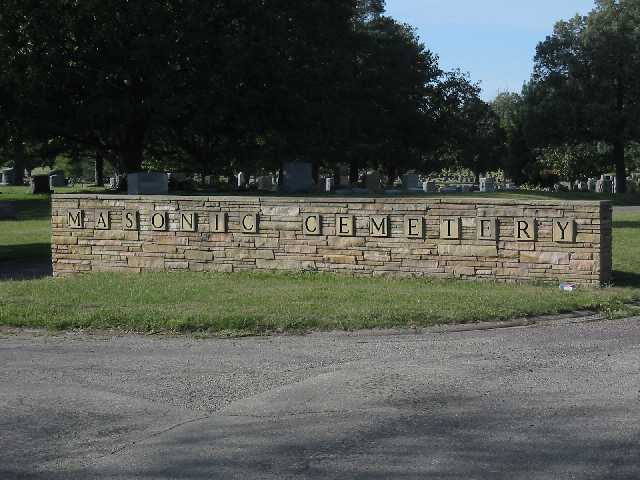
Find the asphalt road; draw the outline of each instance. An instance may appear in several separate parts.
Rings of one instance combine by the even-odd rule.
[[[257,479],[390,479],[640,479],[640,318],[617,321],[564,320],[534,326],[483,331],[319,333],[312,335],[202,340],[185,337],[107,336],[68,333],[54,336],[38,331],[0,334],[0,479],[205,479],[228,478]]]

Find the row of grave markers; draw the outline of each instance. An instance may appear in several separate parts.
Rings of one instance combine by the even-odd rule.
[[[576,221],[570,218],[553,219],[553,241],[560,243],[575,243],[576,235]],[[537,241],[537,222],[535,218],[514,218],[513,223],[513,238],[517,241]],[[481,240],[499,240],[500,222],[496,217],[477,217],[476,222],[476,239]],[[462,240],[462,217],[440,217],[439,238],[449,240]],[[404,233],[407,238],[424,239],[426,235],[426,224],[424,216],[404,216]],[[368,216],[369,235],[373,237],[389,237],[391,233],[389,216],[381,215]],[[335,214],[335,236],[356,237],[355,215]],[[318,214],[304,214],[302,220],[302,231],[304,235],[315,236],[323,235],[322,215]],[[227,233],[229,229],[228,213],[224,212],[209,212],[208,233]],[[260,233],[259,214],[253,213],[241,213],[238,225],[241,233],[250,234]],[[179,212],[179,232],[197,232],[199,225],[199,214],[195,212]],[[87,229],[85,210],[67,210],[66,222],[70,229]],[[170,227],[168,211],[152,212],[150,218],[151,231],[168,231]],[[99,230],[110,230],[112,226],[110,210],[98,209],[94,211],[93,228]],[[134,210],[123,210],[121,228],[125,230],[140,230],[139,212]]]

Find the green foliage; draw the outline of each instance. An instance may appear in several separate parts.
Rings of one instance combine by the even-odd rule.
[[[568,181],[572,181],[576,179],[586,179],[590,177],[597,176],[607,167],[608,161],[610,154],[610,148],[603,144],[583,144],[571,145],[567,144],[542,148],[538,154],[538,164],[542,170],[550,171],[561,180]]]
[[[277,170],[284,160],[307,159],[318,168],[333,168],[337,162],[349,162],[355,171],[366,166],[384,169],[392,176],[400,169],[428,169],[442,167],[438,153],[445,147],[459,153],[460,162],[480,169],[495,161],[487,152],[498,139],[490,115],[478,98],[478,88],[458,73],[442,73],[437,58],[419,40],[412,28],[384,15],[384,0],[315,0],[304,2],[247,0],[134,2],[110,0],[71,2],[64,0],[4,0],[0,22],[0,143],[10,149],[26,150],[23,155],[8,154],[19,159],[33,158],[48,166],[62,152],[74,161],[100,154],[120,173],[149,168],[228,174],[237,171]]]
[[[528,136],[537,146],[599,142],[605,142],[612,147],[610,163],[616,167],[618,188],[624,192],[626,175],[625,148],[631,141],[637,141],[640,137],[640,85],[637,80],[637,73],[640,69],[640,31],[637,27],[640,22],[640,2],[636,0],[597,0],[595,9],[586,17],[577,16],[570,20],[558,22],[552,35],[538,45],[535,60],[535,68],[531,83],[526,88],[524,93],[530,120]]]

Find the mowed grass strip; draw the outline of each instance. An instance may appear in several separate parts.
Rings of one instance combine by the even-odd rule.
[[[23,327],[45,327],[53,329],[92,328],[148,332],[227,331],[257,333],[267,331],[320,329],[353,329],[391,327],[418,327],[446,323],[464,323],[488,320],[501,320],[530,315],[549,314],[585,309],[614,312],[621,309],[623,302],[638,298],[638,291],[633,289],[582,289],[568,295],[551,286],[500,284],[484,282],[442,281],[351,277],[325,274],[238,273],[234,274],[195,273],[158,273],[134,275],[104,273],[72,278],[0,282],[0,324]]]

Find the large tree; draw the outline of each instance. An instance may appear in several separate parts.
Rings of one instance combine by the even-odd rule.
[[[500,120],[500,125],[504,132],[505,147],[503,154],[503,167],[506,174],[518,184],[533,180],[534,173],[536,173],[535,156],[529,145],[526,134],[527,126],[527,112],[522,95],[504,92],[497,95],[491,105]]]
[[[539,144],[550,143],[558,144],[603,141],[612,146],[612,162],[615,167],[618,192],[626,192],[626,171],[625,150],[631,141],[640,139],[640,83],[638,79],[640,64],[640,0],[597,0],[595,9],[586,17],[577,16],[573,19],[556,24],[553,34],[538,45],[535,60],[535,69],[531,84],[526,88],[527,101],[536,120],[532,126],[532,133]]]
[[[61,138],[67,143],[116,154],[121,171],[129,172],[141,169],[145,149],[166,136],[171,149],[181,149],[200,163],[206,163],[224,147],[225,151],[249,150],[258,137],[286,148],[286,156],[295,157],[310,144],[318,143],[314,132],[326,111],[325,107],[340,70],[330,57],[349,32],[356,12],[355,0],[312,0],[307,2],[234,0],[165,0],[157,2],[135,2],[116,0],[3,0],[0,15],[0,62],[18,89],[13,97],[21,99],[19,120],[34,138]]]

